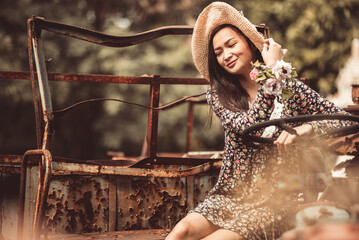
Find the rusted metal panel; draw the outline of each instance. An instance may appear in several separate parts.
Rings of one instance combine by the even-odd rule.
[[[158,228],[166,228],[170,229],[181,219],[187,214],[187,212],[204,199],[217,180],[218,175],[218,171],[214,171],[209,173],[187,177],[178,178],[138,177],[119,177],[117,197],[118,201],[118,225],[117,230],[149,229]]]
[[[119,176],[118,181],[118,225],[117,230],[152,229],[170,227],[168,223],[175,222],[184,216],[186,212],[186,199],[187,195],[186,188],[186,178],[175,178],[171,179],[165,178],[150,178],[136,177],[128,178]]]
[[[162,169],[172,169],[170,171],[190,169],[192,166],[180,165],[171,165],[159,166],[154,169],[148,169],[128,168],[128,174],[121,175],[120,171],[115,174],[105,174],[101,172],[90,174],[84,170],[93,166],[98,170],[99,166],[82,163],[78,164],[54,161],[53,166],[53,172],[46,204],[44,229],[46,235],[94,232],[103,232],[124,230],[168,228],[172,228],[176,222],[185,216],[187,212],[200,202],[214,185],[218,176],[219,166],[215,166],[209,171],[193,176],[174,177]],[[37,199],[37,190],[39,179],[39,166],[31,164],[27,167],[24,208],[24,240],[29,237],[26,233],[32,232],[32,228]],[[12,211],[9,215],[13,217],[11,221],[1,212],[3,226],[12,225],[8,228],[11,233],[5,239],[15,239],[17,226],[11,223],[17,220],[16,215],[18,207],[14,204],[8,211]],[[18,199],[18,186],[13,198],[6,196],[2,197],[2,209],[4,204],[14,198]],[[139,171],[150,172],[150,174],[139,176],[129,174],[132,170],[133,174]],[[169,177],[152,177],[163,170]],[[13,184],[19,184],[19,175],[15,173],[11,178],[18,178]],[[72,167],[79,166],[79,172],[84,171],[80,176]],[[66,165],[69,172],[64,175],[58,175],[65,173]],[[62,168],[62,172],[58,172],[57,168]],[[121,167],[107,166],[116,169]],[[3,228],[1,234],[5,233]]]
[[[109,215],[108,220],[108,231],[116,231],[117,219],[117,184],[116,177],[114,176],[108,176],[108,204],[109,208],[108,215]]]
[[[187,183],[188,189],[188,201],[190,205],[188,209],[192,209],[205,199],[209,192],[214,186],[217,181],[218,177],[218,171],[206,174],[200,174],[192,176],[191,175],[191,179],[189,179]]]
[[[49,233],[75,233],[98,232],[109,231],[108,217],[109,219],[109,191],[108,176],[57,176],[52,179],[47,202],[46,219],[45,231]]]
[[[196,166],[192,166],[189,168],[185,166],[180,167],[178,166],[173,167],[174,170],[168,170],[172,167],[152,168],[135,168],[115,166],[101,165],[95,165],[78,163],[54,162],[52,175],[56,176],[57,175],[118,175],[134,177],[132,176],[157,177],[163,177],[174,178],[190,176],[196,174],[209,171],[213,168],[213,163],[209,162]]]

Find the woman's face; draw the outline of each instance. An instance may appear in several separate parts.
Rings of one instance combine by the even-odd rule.
[[[225,27],[215,34],[213,38],[213,48],[218,62],[221,67],[231,74],[248,76],[252,68],[250,63],[253,59],[253,54],[246,40],[240,33],[233,29],[229,27]]]

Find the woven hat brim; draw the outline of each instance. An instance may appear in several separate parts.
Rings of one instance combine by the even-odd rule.
[[[254,25],[240,12],[228,4],[223,2],[213,2],[204,9],[199,15],[195,24],[192,36],[192,55],[194,63],[197,69],[202,76],[209,81],[208,61],[209,43],[213,30],[222,25],[227,24],[233,25],[242,31],[244,35],[246,35],[260,51],[262,51],[264,42],[263,36],[259,33]]]

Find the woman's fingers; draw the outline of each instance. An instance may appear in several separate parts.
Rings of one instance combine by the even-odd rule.
[[[293,144],[295,139],[296,139],[296,135],[288,134],[288,135],[284,143],[284,151],[287,152],[290,150],[290,145]]]
[[[297,137],[297,135],[291,134],[285,131],[284,130],[274,142],[274,144],[276,144],[279,151],[286,152],[290,151],[290,145],[293,144]],[[298,126],[294,128],[299,136],[309,136],[313,134],[313,129],[312,125],[308,124],[304,124],[300,126]]]
[[[288,152],[290,147],[289,146],[294,143],[295,139],[296,139],[296,135],[289,134],[288,132],[284,131],[283,131],[277,139],[277,140],[274,141],[274,144],[276,144],[279,151],[284,152]]]
[[[269,44],[265,43],[264,42],[263,47],[262,53],[265,52],[269,51],[268,50],[268,45]]]
[[[277,139],[278,140],[274,141],[274,144],[276,144],[279,151],[284,151],[284,143],[287,137],[288,133],[284,131],[283,131]]]
[[[277,60],[282,60],[287,51],[286,49],[282,49],[281,45],[277,43],[271,38],[267,39],[266,39],[263,45],[262,56],[264,61],[267,66],[272,67],[276,64]]]
[[[281,47],[281,45],[276,42],[275,42],[273,38],[269,38],[269,44],[276,47]]]

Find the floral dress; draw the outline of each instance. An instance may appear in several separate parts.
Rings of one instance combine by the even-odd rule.
[[[274,239],[278,237],[285,231],[292,227],[289,220],[296,205],[297,194],[286,194],[284,200],[278,193],[278,184],[286,174],[295,174],[298,170],[298,164],[295,160],[297,154],[294,148],[290,157],[281,157],[275,146],[262,145],[259,149],[242,144],[241,133],[244,129],[253,124],[269,120],[274,108],[274,96],[265,94],[262,85],[248,111],[236,112],[224,108],[215,92],[208,90],[207,99],[214,112],[220,119],[225,132],[225,144],[223,161],[218,180],[214,187],[203,202],[189,212],[198,212],[217,226],[237,232],[245,239]],[[336,113],[345,113],[343,110],[321,96],[299,80],[295,80],[285,86],[295,94],[283,104],[282,117],[323,113],[327,114]],[[311,122],[315,132],[322,132],[329,128],[334,128],[347,123],[341,121],[330,120],[326,121]],[[278,136],[281,131],[277,130],[273,136]],[[254,134],[262,135],[263,129]]]

